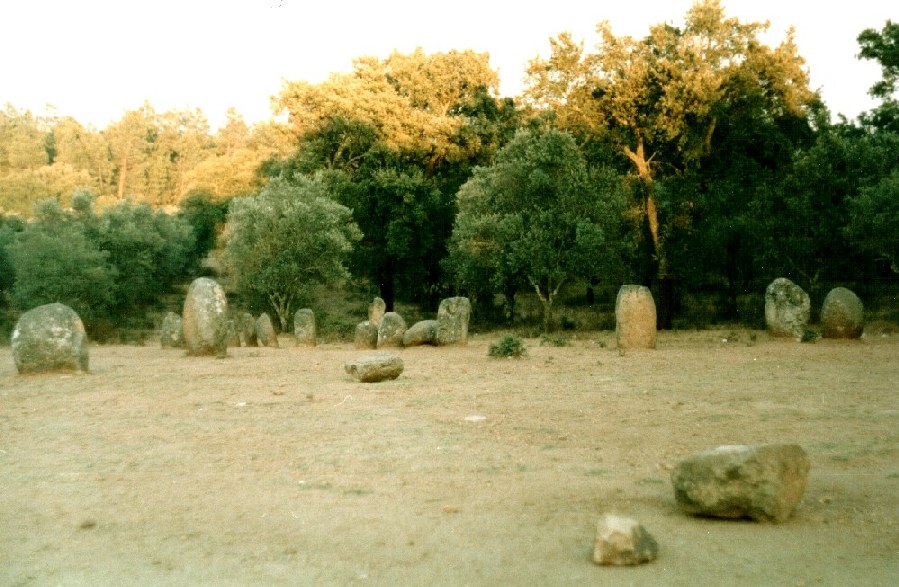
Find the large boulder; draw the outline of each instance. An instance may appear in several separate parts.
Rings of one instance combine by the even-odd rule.
[[[627,566],[642,564],[655,560],[658,552],[658,545],[655,539],[635,520],[613,514],[606,514],[597,524],[594,545],[593,561],[597,564],[604,565]]]
[[[767,328],[771,336],[801,338],[808,323],[810,314],[810,299],[808,295],[803,289],[786,278],[777,278],[766,288],[765,297],[765,319]]]
[[[271,319],[267,313],[262,313],[256,320],[255,329],[257,340],[259,346],[274,348],[279,348],[278,338]]]
[[[76,312],[66,305],[59,303],[53,303],[37,307],[22,314],[16,324],[11,337],[11,349],[18,373],[22,374],[52,372],[88,372],[89,355],[86,333],[82,321]]]
[[[168,312],[163,319],[160,330],[160,343],[162,348],[183,348],[184,342],[182,327],[182,320],[181,316],[174,312]]]
[[[358,349],[373,349],[377,348],[378,336],[378,326],[374,325],[371,321],[366,320],[358,324],[355,330],[354,341],[355,347]]]
[[[306,308],[297,310],[294,316],[294,334],[296,346],[316,346],[317,342],[316,325],[315,315],[312,309]]]
[[[862,334],[864,322],[864,305],[855,293],[845,287],[838,287],[831,290],[826,296],[822,305],[820,320],[822,328],[822,336],[829,338],[859,338]]]
[[[369,305],[368,316],[368,321],[376,327],[380,325],[381,320],[386,312],[386,303],[381,297],[375,297],[371,304]]]
[[[375,353],[367,356],[360,357],[352,361],[345,363],[345,371],[360,382],[368,383],[395,379],[403,372],[404,366],[402,359],[398,356],[387,353]]]
[[[185,346],[189,356],[222,356],[226,355],[227,319],[227,299],[223,288],[213,279],[203,277],[192,281],[187,293],[182,314],[182,324]]]
[[[408,347],[426,345],[438,345],[438,326],[439,322],[436,320],[424,320],[416,323],[405,331],[403,338],[403,346]]]
[[[390,347],[402,347],[403,343],[403,339],[406,329],[406,324],[401,315],[395,312],[387,312],[381,319],[378,329],[377,348]]]
[[[256,325],[256,319],[248,312],[244,311],[239,313],[236,318],[236,323],[241,345],[247,347],[253,347],[257,346]]]
[[[438,346],[461,345],[467,345],[468,326],[471,310],[469,299],[465,297],[453,297],[442,300],[438,309],[437,318],[438,323],[437,342]]]
[[[636,285],[624,285],[619,289],[616,299],[615,312],[617,345],[619,349],[655,349],[657,340],[657,319],[656,308],[652,294],[647,287]]]
[[[671,477],[678,506],[687,513],[704,516],[727,518],[749,518],[759,521],[781,522],[787,519],[801,499],[805,490],[810,464],[805,452],[799,445],[774,444],[757,446],[724,446],[686,458],[672,470]]]

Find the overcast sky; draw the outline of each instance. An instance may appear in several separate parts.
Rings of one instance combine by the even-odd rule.
[[[504,95],[514,96],[521,92],[523,72],[528,60],[547,51],[549,38],[567,30],[590,45],[596,22],[610,20],[615,34],[644,35],[651,24],[666,21],[679,25],[693,0],[558,0],[528,1],[457,0],[430,3],[420,0],[5,0],[0,7],[0,64],[0,101],[43,115],[46,103],[84,123],[101,128],[148,100],[157,111],[200,107],[215,128],[233,105],[250,123],[271,118],[270,97],[279,91],[283,79],[319,82],[331,72],[350,71],[352,59],[366,54],[384,58],[392,51],[410,52],[420,45],[427,53],[466,48],[490,53],[492,66],[499,71]],[[887,20],[899,21],[899,3],[877,0],[813,3],[796,0],[723,0],[727,13],[744,21],[771,21],[768,44],[779,43],[789,26],[794,26],[800,54],[806,59],[813,89],[819,89],[832,112],[852,118],[875,105],[866,90],[881,77],[878,65],[856,59],[858,34],[865,28],[881,29]]]

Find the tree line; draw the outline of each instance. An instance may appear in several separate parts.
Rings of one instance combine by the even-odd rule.
[[[896,96],[899,66],[899,24],[860,33],[860,58],[878,61],[884,74],[871,91],[881,104],[855,121],[831,122],[825,103],[808,86],[807,70],[790,33],[774,48],[760,41],[765,25],[729,18],[717,0],[703,0],[690,8],[681,26],[657,24],[642,39],[615,35],[601,22],[597,46],[588,48],[565,32],[550,40],[550,56],[532,60],[523,96],[502,98],[487,55],[469,51],[394,53],[385,59],[357,58],[350,72],[335,74],[322,83],[286,82],[274,103],[287,121],[249,128],[233,113],[221,131],[210,136],[199,113],[154,114],[148,105],[101,132],[85,131],[68,118],[47,127],[8,107],[0,131],[0,200],[9,212],[39,203],[28,223],[7,214],[0,229],[0,272],[9,306],[20,309],[41,297],[20,284],[29,280],[27,247],[51,246],[34,235],[58,225],[77,226],[84,236],[83,254],[104,257],[120,296],[137,295],[147,276],[127,281],[135,266],[161,265],[155,281],[162,288],[196,269],[199,257],[218,245],[235,293],[247,306],[274,312],[286,329],[291,311],[310,302],[315,284],[334,284],[351,276],[370,284],[391,308],[397,299],[433,307],[442,295],[468,294],[481,318],[510,320],[518,294],[531,291],[543,305],[543,327],[553,328],[555,308],[565,287],[581,287],[589,303],[593,290],[630,281],[653,286],[658,299],[660,328],[670,327],[699,299],[715,300],[714,320],[749,319],[760,293],[774,277],[789,276],[819,299],[831,285],[849,285],[869,295],[894,283],[899,267],[899,111]],[[122,232],[98,229],[129,223],[168,226],[173,251],[116,266],[115,256],[134,260]],[[111,315],[151,303],[161,290],[125,303],[123,298],[93,303]],[[99,272],[67,281],[85,284],[103,277]],[[180,205],[180,210],[160,216],[167,205]]]

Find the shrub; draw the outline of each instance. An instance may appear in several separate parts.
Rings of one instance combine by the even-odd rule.
[[[540,342],[540,346],[544,346],[563,347],[570,346],[570,342],[568,338],[564,336],[557,336],[543,335]]]
[[[520,358],[527,355],[526,347],[521,339],[512,335],[506,335],[496,343],[490,346],[488,355],[492,357],[511,357]]]

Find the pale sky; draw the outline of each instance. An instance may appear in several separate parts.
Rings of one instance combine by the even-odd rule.
[[[284,80],[322,81],[331,72],[350,71],[353,58],[370,54],[384,59],[395,49],[405,53],[420,46],[425,52],[470,49],[491,54],[491,65],[500,72],[503,96],[519,95],[526,62],[538,54],[547,54],[549,38],[567,29],[592,48],[595,23],[610,20],[614,33],[643,37],[651,24],[668,21],[678,25],[693,2],[689,0],[559,0],[530,1],[452,0],[445,2],[404,0],[5,0],[0,7],[0,102],[41,115],[51,103],[60,115],[72,116],[82,123],[101,128],[148,100],[157,111],[201,107],[214,129],[223,121],[226,110],[233,105],[250,124],[271,118],[270,97],[278,93]],[[776,45],[793,25],[800,54],[806,59],[813,89],[820,89],[831,112],[852,118],[876,105],[866,91],[881,76],[877,64],[856,59],[858,34],[865,28],[881,29],[887,20],[899,21],[899,2],[864,0],[813,3],[801,0],[724,0],[726,13],[743,21],[771,21],[768,44]]]

